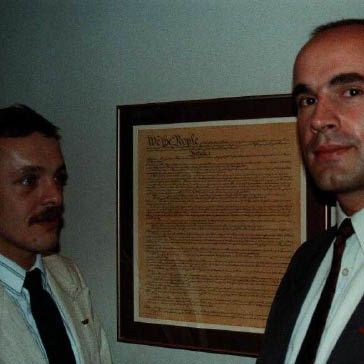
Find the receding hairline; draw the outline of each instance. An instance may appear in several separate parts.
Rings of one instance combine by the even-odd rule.
[[[340,28],[346,27],[357,26],[362,26],[364,31],[364,19],[360,18],[350,18],[348,19],[343,19],[326,23],[318,26],[311,32],[309,40],[311,40],[324,32]]]
[[[292,90],[291,92],[296,94],[302,91],[302,86],[308,86],[297,83],[296,74],[297,66],[301,58],[310,47],[319,44],[324,39],[331,39],[332,44],[336,44],[336,39],[340,42],[345,42],[345,35],[357,40],[361,42],[360,49],[362,49],[362,44],[364,44],[364,19],[344,19],[317,26],[312,32],[310,37],[304,45],[302,46],[297,54],[294,62],[292,78]]]
[[[52,151],[54,147],[59,151],[61,158],[64,160],[61,144],[61,140],[53,136],[49,136],[39,131],[35,131],[31,133],[26,135],[12,137],[14,136],[4,136],[0,135],[0,163],[3,156],[13,152],[22,150],[21,154],[25,155],[28,153],[23,151],[29,150],[29,145],[31,149],[34,148],[38,152],[39,148],[39,144],[35,142],[29,143],[29,139],[35,136],[48,141],[52,144],[46,144],[46,148],[49,148],[49,145],[52,145]]]
[[[313,44],[314,44],[322,38],[327,35],[336,39],[337,34],[335,37],[334,35],[336,31],[342,34],[347,34],[349,30],[353,31],[357,32],[363,33],[363,36],[357,37],[357,39],[364,39],[364,19],[344,19],[336,21],[330,22],[319,26],[314,29],[310,35],[310,37],[303,45],[300,49],[296,56],[294,64],[293,73],[293,79],[294,77],[297,61],[302,53]]]

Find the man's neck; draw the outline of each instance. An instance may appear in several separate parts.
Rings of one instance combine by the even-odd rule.
[[[10,244],[4,244],[6,243],[0,241],[0,254],[11,260],[21,267],[26,270],[29,270],[34,264],[36,259],[37,253],[25,251],[18,249],[12,245]]]
[[[364,191],[354,191],[352,192],[338,193],[337,195],[337,199],[343,211],[346,215],[350,217],[351,216],[358,211],[364,208]]]

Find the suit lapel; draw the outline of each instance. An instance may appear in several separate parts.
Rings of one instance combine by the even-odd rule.
[[[331,353],[327,363],[330,364],[347,364],[362,363],[364,359],[364,318],[364,298],[362,298],[345,327],[336,344]]]
[[[308,248],[304,255],[303,259],[300,263],[300,265],[297,269],[294,276],[294,285],[292,288],[295,293],[292,297],[293,297],[297,306],[298,311],[296,316],[296,320],[299,313],[310,288],[320,266],[334,238],[335,234],[335,230],[332,230],[326,235],[322,239],[318,239],[312,242],[310,248]]]
[[[286,348],[287,348],[294,328],[304,302],[311,287],[312,283],[323,260],[335,236],[336,228],[331,229],[318,239],[312,241],[311,245],[307,250],[296,272],[295,279],[295,286],[292,286],[293,290],[290,296],[294,298],[293,310],[291,316],[292,320],[290,324],[290,334],[288,339]]]
[[[41,364],[47,362],[39,346],[31,332],[32,329],[28,326],[26,321],[20,309],[6,292],[3,286],[0,284],[0,347],[1,359],[6,363],[18,364],[27,363],[37,363]]]
[[[80,354],[81,363],[88,362],[87,357],[88,355],[87,346],[84,340],[84,336],[82,330],[83,321],[87,320],[86,312],[82,312],[82,304],[79,302],[85,294],[84,290],[71,282],[62,281],[60,277],[56,276],[49,267],[49,265],[45,263],[47,271],[47,276],[50,287],[58,305],[64,316],[65,320],[73,338],[74,338],[77,349]]]

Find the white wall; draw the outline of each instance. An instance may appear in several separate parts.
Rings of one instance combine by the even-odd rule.
[[[72,256],[80,266],[93,293],[96,309],[101,317],[110,340],[115,363],[156,364],[212,363],[219,364],[253,364],[255,359],[120,343],[116,343],[116,250],[115,201],[116,105],[121,104],[265,94],[289,93],[291,68],[296,53],[313,27],[324,22],[345,17],[364,17],[363,0],[170,0],[21,0],[0,0],[0,107],[15,102],[26,103],[59,125],[63,132],[63,146],[71,178],[66,193],[66,226],[63,236],[63,253]]]

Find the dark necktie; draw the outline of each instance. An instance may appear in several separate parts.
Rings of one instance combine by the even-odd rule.
[[[54,301],[48,292],[44,290],[42,284],[41,272],[39,269],[35,269],[30,272],[27,272],[24,283],[24,287],[28,290],[30,296],[31,310],[45,349],[47,353],[48,359],[50,364],[75,364],[75,360],[71,345],[59,311]]]
[[[329,274],[317,305],[312,317],[309,327],[296,360],[296,364],[309,364],[314,363],[321,336],[325,326],[328,314],[335,291],[339,272],[340,273],[341,261],[347,238],[351,236],[354,232],[350,219],[346,218],[342,223],[338,230],[335,242],[332,262]]]

